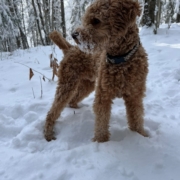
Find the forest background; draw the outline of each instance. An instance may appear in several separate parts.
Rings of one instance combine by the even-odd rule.
[[[68,37],[76,26],[80,24],[82,16],[86,8],[93,0],[28,0],[1,0],[0,3],[0,52],[12,52],[17,49],[26,49],[40,45],[46,46],[52,44],[48,36],[51,31],[56,30],[60,31],[64,37]],[[138,22],[139,26],[153,27],[153,32],[151,33],[157,34],[158,32],[159,25],[163,23],[167,23],[167,28],[171,28],[171,23],[180,22],[180,0],[139,0],[141,4],[142,8],[142,15]]]

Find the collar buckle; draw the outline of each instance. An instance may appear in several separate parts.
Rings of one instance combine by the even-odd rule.
[[[107,64],[109,61],[110,63],[115,64],[115,59],[111,59],[107,56],[106,60]]]

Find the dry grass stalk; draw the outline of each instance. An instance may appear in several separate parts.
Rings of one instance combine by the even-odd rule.
[[[53,72],[52,80],[54,81],[55,74],[57,77],[58,75],[57,74],[59,65],[58,64],[58,60],[52,56],[54,55],[52,54],[50,54],[49,58],[50,56],[50,67],[52,68]]]
[[[34,74],[31,68],[29,70],[29,80],[31,80],[31,79],[34,75]]]
[[[52,80],[50,79],[43,74],[36,70],[35,70],[32,68],[24,64],[18,62],[14,62],[20,64],[29,68],[31,70],[29,72],[32,76],[32,72],[34,76],[34,74],[33,71],[37,73],[42,75],[43,76],[43,80],[46,79],[50,81]],[[30,80],[32,77],[30,78],[30,74],[29,77]]]

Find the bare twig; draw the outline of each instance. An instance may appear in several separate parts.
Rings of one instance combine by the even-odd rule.
[[[47,55],[43,49],[42,51],[45,55],[46,56]]]
[[[32,89],[33,95],[33,96],[35,100],[35,96],[33,88]]]
[[[43,92],[42,85],[42,81],[40,76],[39,75],[41,87],[41,100],[42,98]]]
[[[36,58],[35,61],[36,62],[39,64],[40,64],[38,60]]]
[[[54,54],[50,54],[49,56],[50,60],[50,67],[52,68],[53,72],[52,80],[54,81],[55,74],[57,77],[58,75],[57,73],[59,65],[58,64],[58,60],[52,55]]]
[[[27,67],[32,69],[34,71],[40,74],[44,77],[50,81],[52,80],[48,78],[43,74],[41,73],[36,70],[35,70],[28,66],[19,62],[14,62],[20,64]]]

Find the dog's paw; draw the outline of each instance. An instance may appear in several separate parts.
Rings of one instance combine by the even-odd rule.
[[[78,109],[80,107],[76,104],[69,104],[70,109],[71,108]]]
[[[136,132],[145,137],[149,137],[148,133],[143,129],[145,128],[139,128],[129,127],[130,130]]]
[[[133,131],[137,131],[136,132],[145,137],[149,137],[148,133],[143,129],[141,130],[134,130],[130,129]]]
[[[140,131],[138,133],[145,137],[149,137],[148,133],[144,130]]]
[[[44,130],[44,136],[45,138],[48,142],[52,140],[56,140],[56,136],[55,138],[53,130],[52,132],[51,132]]]
[[[104,137],[100,136],[102,137],[96,137],[96,136],[93,138],[92,139],[93,142],[97,142],[101,143],[109,141],[109,136],[102,136]]]

